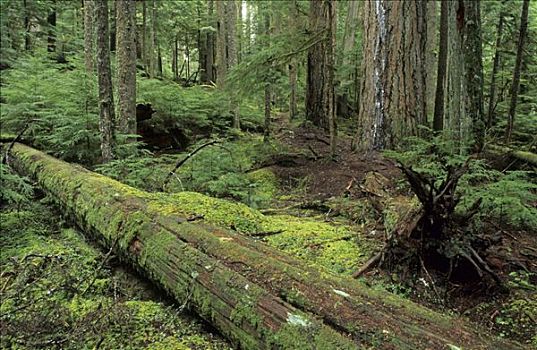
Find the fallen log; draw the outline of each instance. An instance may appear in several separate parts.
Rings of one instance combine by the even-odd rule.
[[[537,167],[537,154],[530,151],[526,151],[516,150],[508,147],[492,144],[487,144],[486,149],[494,153],[498,153],[505,154],[522,162],[527,163],[533,166],[533,167]]]
[[[168,292],[181,304],[188,303],[189,307],[213,325],[239,349],[351,349],[364,348],[387,349],[449,349],[450,345],[472,349],[518,349],[522,347],[495,338],[473,328],[461,319],[444,316],[388,293],[369,289],[355,280],[334,275],[283,254],[264,244],[234,232],[205,224],[201,221],[191,222],[184,217],[158,210],[158,198],[78,166],[65,163],[29,147],[16,143],[11,151],[11,164],[18,171],[35,178],[39,184],[78,225],[108,247],[114,246],[116,255],[136,268]],[[181,207],[181,201],[177,200],[176,206]]]

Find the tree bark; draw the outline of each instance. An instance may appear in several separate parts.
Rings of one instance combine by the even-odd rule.
[[[224,6],[226,15],[225,24],[226,42],[227,46],[226,71],[236,66],[238,62],[237,35],[237,0],[226,0]],[[234,112],[233,119],[233,128],[240,129],[240,108],[236,97],[232,94],[231,103],[231,108]]]
[[[288,67],[289,81],[290,90],[289,101],[289,119],[291,120],[295,118],[298,113],[297,98],[297,65],[298,63],[296,58],[292,57]],[[288,23],[291,30],[295,31],[297,30],[298,12],[298,5],[297,0],[290,1],[289,19]]]
[[[134,135],[137,131],[136,126],[136,44],[135,40],[136,36],[136,27],[135,23],[136,17],[136,3],[131,0],[116,0],[117,20],[117,57],[119,120],[119,129],[122,133]]]
[[[110,51],[115,53],[116,49],[116,27],[117,7],[116,9],[117,2],[118,1],[114,0],[111,7],[110,8],[110,18],[109,22],[110,32],[109,31],[110,39]]]
[[[216,5],[217,21],[217,40],[216,67],[217,71],[216,78],[218,84],[221,88],[223,86],[226,78],[227,68],[227,59],[226,54],[227,50],[226,45],[226,36],[225,15],[226,17],[225,8],[225,1],[215,1]]]
[[[147,0],[141,0],[142,2],[142,59],[146,73],[149,74],[150,68],[150,63],[148,59],[148,55],[147,34]]]
[[[362,82],[358,121],[357,146],[364,151],[398,147],[405,137],[418,135],[418,125],[426,123],[425,43],[427,30],[426,21],[426,2],[422,0],[396,1],[379,0],[364,2],[364,50]]]
[[[319,270],[238,233],[204,223],[190,222],[181,210],[185,203],[180,197],[163,194],[158,196],[135,189],[77,166],[72,166],[22,144],[15,144],[11,152],[12,165],[20,172],[33,178],[80,228],[108,247],[112,246],[116,255],[143,273],[181,303],[186,303],[230,340],[235,347],[242,349],[349,349],[363,348],[393,349],[395,344],[402,349],[442,349],[448,344],[459,347],[478,349],[521,349],[521,347],[504,341],[495,339],[466,325],[465,321],[439,314],[385,292],[371,290],[355,280]],[[206,201],[206,196],[194,194],[201,201]]]
[[[52,5],[53,7],[51,11],[47,17],[47,23],[49,27],[48,29],[47,46],[47,51],[50,52],[55,52],[56,50],[56,19],[57,15],[56,10],[56,4],[54,1]]]
[[[271,77],[270,77],[272,69],[273,68],[271,63],[268,63],[269,67],[269,76],[264,83],[265,84],[264,91],[264,142],[268,142],[271,134],[270,130],[271,120],[271,110],[272,90]],[[264,33],[267,38],[267,47],[270,47],[270,22],[271,22],[269,10],[265,8],[264,19]]]
[[[448,27],[449,5],[446,1],[441,1],[440,28],[439,51],[437,70],[436,89],[433,122],[433,130],[437,132],[441,131],[443,129],[444,119],[444,93],[446,86],[447,56],[448,58]]]
[[[517,103],[520,81],[521,70],[523,54],[524,54],[524,43],[526,35],[528,23],[529,0],[524,0],[522,8],[518,43],[516,60],[511,87],[511,98],[507,125],[505,135],[505,140],[508,145],[511,142]]]
[[[215,36],[213,31],[209,31],[206,36],[207,40],[207,59],[206,63],[207,75],[207,83],[215,83],[216,81],[215,70],[214,66],[215,58],[215,43],[214,36]],[[208,16],[211,26],[216,27],[213,20],[214,12],[214,0],[208,0]]]
[[[335,60],[335,42],[336,2],[331,0],[325,1],[311,1],[310,4],[309,32],[318,37],[317,42],[308,50],[307,71],[306,104],[306,119],[310,121],[315,125],[329,131],[331,142],[331,156],[335,154],[336,131],[335,118],[335,84],[334,80]]]
[[[480,0],[464,0],[464,33],[465,37],[464,44],[465,61],[466,98],[466,113],[471,119],[472,141],[472,150],[479,153],[483,147],[485,134],[485,127],[483,93],[483,75],[482,52],[481,18],[480,11]]]
[[[30,18],[27,0],[23,0],[24,18],[24,45],[25,51],[30,51],[31,49],[30,28]]]
[[[95,41],[95,30],[93,21],[95,13],[94,8],[94,0],[84,0],[84,49],[85,61],[86,73],[90,75],[94,73],[95,67],[94,45]]]
[[[97,32],[97,68],[99,91],[100,121],[99,126],[101,138],[101,148],[102,160],[105,164],[114,158],[115,136],[115,117],[112,87],[110,60],[110,43],[108,23],[108,5],[107,0],[95,0],[95,15],[97,24],[96,28]]]
[[[502,10],[500,13],[498,23],[496,37],[495,52],[493,60],[493,66],[491,74],[491,81],[490,85],[488,106],[487,121],[487,128],[491,128],[495,124],[494,111],[494,107],[496,91],[496,77],[498,72],[500,60],[500,51],[502,39],[502,35],[505,15],[502,8]]]

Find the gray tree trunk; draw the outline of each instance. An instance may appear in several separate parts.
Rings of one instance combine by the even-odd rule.
[[[94,0],[84,0],[84,48],[85,62],[86,72],[89,74],[93,74],[95,67],[94,44],[95,40],[94,17],[95,13],[94,8]]]
[[[97,67],[99,91],[100,120],[99,125],[101,137],[101,145],[102,161],[106,163],[114,158],[115,136],[115,118],[113,97],[110,62],[110,49],[109,45],[110,41],[108,23],[108,4],[107,0],[95,0],[95,14],[97,26]]]
[[[136,32],[135,19],[136,13],[136,3],[131,0],[116,0],[117,20],[117,57],[118,87],[119,121],[119,129],[122,133],[129,134],[136,134],[136,42],[135,44]]]

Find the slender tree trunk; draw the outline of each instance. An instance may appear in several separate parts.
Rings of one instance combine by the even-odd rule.
[[[271,135],[270,129],[271,121],[271,108],[272,90],[270,77],[263,83],[265,84],[264,91],[264,142],[268,142]],[[264,18],[264,32],[267,38],[267,47],[270,47],[270,14],[268,10],[269,9],[265,9]],[[270,67],[269,70],[272,70],[272,66],[269,62]]]
[[[425,72],[426,76],[425,80],[426,86],[426,116],[434,116],[436,92],[436,83],[438,67],[438,61],[439,59],[437,50],[439,46],[438,30],[437,25],[437,0],[426,0],[426,21],[427,33],[425,46],[426,66]],[[445,87],[445,81],[444,83],[444,89]]]
[[[518,43],[516,60],[511,88],[511,99],[505,136],[505,140],[508,145],[511,142],[517,103],[520,80],[522,61],[524,50],[524,43],[526,35],[528,23],[529,0],[524,0],[522,8]]]
[[[108,0],[95,0],[95,16],[97,23],[96,29],[97,33],[97,67],[99,90],[100,122],[99,124],[101,137],[101,145],[102,161],[106,163],[114,158],[115,137],[115,120],[110,61],[110,43],[108,23]]]
[[[185,33],[185,46],[186,64],[186,75],[187,83],[190,76],[190,55],[189,40],[188,33]]]
[[[503,9],[499,16],[499,20],[497,28],[495,51],[493,62],[493,66],[491,74],[491,81],[490,86],[488,106],[487,121],[487,128],[491,128],[495,124],[494,111],[494,107],[496,91],[496,77],[498,72],[500,60],[500,51],[504,21],[504,14]]]
[[[149,74],[150,68],[150,63],[148,59],[148,55],[147,34],[147,0],[142,0],[142,59],[144,66],[145,71]]]
[[[31,49],[30,28],[30,20],[29,11],[28,7],[27,0],[23,0],[24,16],[24,32],[25,30],[24,39],[24,45],[25,51],[30,51]]]
[[[244,28],[243,21],[243,15],[242,11],[243,5],[243,1],[241,0],[237,0],[237,11],[238,15],[237,32],[237,63],[240,63],[242,61],[243,51],[243,32]]]
[[[178,45],[178,39],[177,34],[174,39],[174,45],[172,53],[172,66],[173,78],[174,82],[179,80],[179,76],[178,57],[179,52]]]
[[[199,80],[200,84],[205,84],[209,82],[208,77],[208,73],[209,69],[207,63],[208,62],[207,51],[208,38],[207,31],[202,32],[200,28],[198,31],[198,62]],[[200,5],[202,4],[200,3],[197,4],[198,22],[198,27],[202,28],[201,27],[201,23],[202,11]],[[208,23],[204,22],[204,26]]]
[[[116,49],[116,17],[117,13],[116,8],[117,0],[114,0],[110,9],[110,51],[115,53]]]
[[[229,0],[225,2],[225,10],[226,16],[225,27],[227,47],[227,68],[228,70],[237,65],[238,61],[237,38],[237,0]],[[233,124],[233,128],[240,129],[240,108],[236,97],[232,95],[231,104],[231,108],[234,112]]]
[[[157,59],[155,50],[157,46],[156,43],[157,40],[156,35],[156,1],[152,0],[151,7],[151,18],[150,35],[148,49],[149,76],[153,79],[156,75],[157,65]]]
[[[227,68],[226,64],[227,60],[226,55],[227,50],[226,48],[226,44],[225,7],[225,2],[223,1],[216,0],[217,24],[216,28],[217,30],[217,50],[216,59],[217,77],[216,77],[218,85],[222,87],[224,83],[226,78]]]
[[[95,67],[94,45],[95,39],[95,30],[93,22],[95,14],[94,7],[94,0],[84,0],[84,45],[85,65],[87,74],[93,74]]]
[[[465,52],[465,64],[466,72],[465,76],[467,85],[466,112],[471,119],[472,141],[472,150],[479,153],[484,145],[485,129],[483,91],[483,75],[482,52],[481,18],[480,11],[480,0],[465,0],[464,4],[465,28],[464,26],[465,36],[464,46]]]
[[[292,57],[288,67],[289,75],[290,94],[289,101],[289,116],[290,120],[294,119],[298,115],[297,98],[297,59],[294,57]],[[296,0],[290,1],[289,21],[288,19],[289,26],[294,32],[297,28],[298,14],[298,4]]]
[[[55,52],[56,50],[56,15],[57,17],[56,8],[56,4],[57,3],[53,2],[53,8],[49,14],[47,18],[47,23],[49,27],[48,30],[47,47],[47,51],[50,52]]]
[[[362,82],[356,143],[361,150],[392,148],[399,146],[405,137],[418,135],[418,124],[425,124],[426,118],[425,57],[426,17],[426,2],[421,0],[407,1],[397,1],[380,0],[364,2],[364,50]]]
[[[443,130],[444,116],[444,93],[446,86],[446,75],[448,51],[448,25],[449,5],[447,1],[441,1],[440,28],[439,53],[438,59],[435,101],[434,107],[433,130],[437,132]]]
[[[157,44],[157,76],[160,78],[164,77],[163,76],[163,64],[160,45],[161,44]]]
[[[347,15],[346,19],[341,52],[338,56],[338,63],[337,65],[338,69],[343,68],[352,67],[353,65],[352,59],[356,57],[352,53],[355,45],[356,28],[358,23],[359,1],[351,0],[348,3]],[[339,77],[340,93],[337,97],[337,102],[336,104],[338,109],[343,107],[343,110],[338,110],[336,115],[349,115],[347,106],[350,106],[349,97],[349,89],[348,85],[349,81],[352,81],[352,71],[343,71],[347,74],[340,74]]]
[[[216,81],[214,66],[215,52],[215,47],[214,34],[211,30],[210,32],[208,32],[206,37],[207,39],[206,50],[207,48],[207,58],[206,62],[207,76],[207,83],[215,83]],[[214,0],[208,0],[208,16],[210,24],[215,27],[213,18],[214,14]]]
[[[122,133],[134,135],[137,131],[136,126],[136,45],[135,41],[136,35],[136,3],[131,0],[116,0],[117,20],[117,54],[118,88],[119,120],[119,129]]]

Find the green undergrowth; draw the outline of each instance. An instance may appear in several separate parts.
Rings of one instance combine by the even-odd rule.
[[[275,175],[264,169],[249,171],[250,169],[275,155],[287,151],[284,146],[276,142],[269,144],[263,142],[261,137],[241,133],[235,140],[223,140],[217,144],[206,147],[186,161],[175,173],[164,186],[166,178],[178,162],[188,156],[187,152],[173,155],[167,154],[158,157],[146,152],[124,159],[113,161],[107,164],[98,166],[96,170],[105,175],[137,188],[148,191],[160,191],[163,186],[166,192],[190,191],[203,193],[211,196],[236,200],[255,208],[267,207],[278,191],[278,181]],[[191,146],[192,151],[207,141]]]
[[[0,282],[2,301],[0,308],[0,348],[24,349],[47,348],[80,349],[211,349],[228,349],[229,345],[207,331],[199,321],[179,312],[176,307],[160,300],[159,293],[151,288],[135,275],[114,265],[115,257],[103,264],[105,254],[83,240],[79,232],[58,225],[58,216],[43,203],[26,203],[19,211],[7,206],[0,211],[0,263],[1,267]]]

